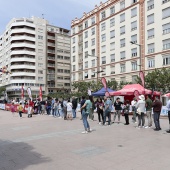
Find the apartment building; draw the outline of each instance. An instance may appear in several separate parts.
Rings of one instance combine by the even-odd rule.
[[[72,81],[89,81],[99,79],[104,76],[108,80],[125,81],[134,82],[140,70],[147,72],[156,68],[166,67],[170,67],[170,0],[164,0],[108,0],[107,2],[96,5],[92,11],[83,14],[81,19],[76,18],[72,21],[71,28],[72,26],[71,35],[71,45]]]
[[[70,89],[70,66],[69,62],[70,58],[70,35],[69,30],[50,25],[47,20],[41,18],[33,17],[31,18],[26,18],[12,19],[6,27],[6,29],[2,35],[0,35],[0,67],[6,66],[8,70],[12,71],[12,74],[1,74],[0,79],[0,86],[6,86],[6,90],[9,97],[20,97],[21,91],[20,92],[22,84],[25,90],[29,87],[31,87],[33,95],[39,94],[39,88],[41,84],[43,93],[46,94]]]

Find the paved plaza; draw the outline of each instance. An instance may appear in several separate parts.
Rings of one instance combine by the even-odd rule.
[[[94,131],[88,134],[80,134],[83,130],[83,125],[80,119],[80,114],[78,114],[78,118],[72,121],[64,121],[63,119],[55,118],[45,115],[38,116],[33,116],[33,118],[29,119],[24,114],[22,119],[19,118],[17,113],[14,118],[10,112],[0,110],[0,170],[77,170],[152,170],[170,170],[170,135],[165,132],[168,127],[168,119],[161,119],[161,124],[162,130],[157,132],[152,129],[141,129],[139,130],[135,128],[136,124],[131,123],[130,126],[124,126],[124,117],[121,118],[122,123],[119,124],[115,123],[110,126],[98,126],[97,115],[95,115],[95,121],[89,121],[91,126]]]

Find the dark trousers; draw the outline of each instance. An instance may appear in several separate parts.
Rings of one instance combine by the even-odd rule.
[[[145,124],[145,116],[143,112],[140,113],[142,114],[138,114],[138,126],[141,126],[141,122],[143,127]]]
[[[126,125],[127,124],[129,124],[129,114],[124,114],[125,118]]]
[[[22,111],[19,111],[19,116],[22,117]]]
[[[110,113],[112,112],[108,111],[105,111],[104,114],[104,121],[103,123],[104,125],[106,121],[106,117],[108,117],[108,125],[110,125],[111,119]]]
[[[64,119],[67,119],[67,107],[63,107]]]
[[[168,113],[169,123],[170,125],[170,111],[168,111]]]
[[[101,121],[101,116],[102,118],[103,123],[104,121],[103,110],[98,110],[97,114],[98,112],[98,119],[100,123]]]
[[[160,124],[159,120],[160,116],[160,112],[154,112],[154,121],[156,129],[160,129]]]

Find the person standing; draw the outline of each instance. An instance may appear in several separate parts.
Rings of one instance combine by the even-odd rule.
[[[97,106],[98,120],[100,125],[103,124],[104,122],[104,118],[103,114],[104,104],[102,100],[102,98],[99,98],[96,104]],[[102,118],[102,124],[101,122],[101,117]]]
[[[129,102],[130,104],[129,100],[126,100],[126,102],[124,106],[124,110],[125,122],[127,122],[123,125],[129,125],[129,114],[130,106]]]
[[[134,123],[137,123],[136,118],[136,109],[137,101],[135,97],[131,102],[132,110],[133,114],[133,118],[132,118]]]
[[[28,105],[28,118],[32,117],[33,107],[34,107],[34,103],[31,98],[30,100],[29,98]]]
[[[152,104],[151,95],[149,95],[151,94],[147,95],[146,106],[146,114],[148,121],[148,126],[144,127],[147,128],[151,128],[152,124]]]
[[[21,102],[18,107],[18,110],[20,118],[22,118],[22,115],[23,107]]]
[[[68,100],[67,105],[67,120],[72,120],[73,119],[72,114],[72,107],[73,107],[71,102],[69,101],[71,100]]]
[[[124,104],[121,102],[119,97],[118,97],[115,102],[114,105],[115,109],[114,122],[112,123],[114,123],[116,119],[116,115],[118,115],[118,123],[120,123],[120,116],[122,108],[121,106]]]
[[[73,118],[76,118],[76,113],[77,105],[77,101],[75,97],[73,95],[72,100],[72,112]]]
[[[96,108],[95,103],[93,99],[93,95],[92,98],[92,105],[89,115],[89,119],[93,121],[94,121],[94,111]]]
[[[64,120],[67,120],[67,100],[65,98],[63,101],[63,110],[64,116]]]
[[[81,106],[82,114],[82,118],[85,130],[85,131],[82,132],[82,134],[87,134],[87,133],[92,131],[92,129],[90,129],[90,126],[88,122],[87,118],[90,113],[92,107],[92,103],[93,99],[92,96],[89,96],[89,99],[87,100],[86,101],[82,107]]]
[[[169,99],[166,106],[168,110],[168,114],[169,122],[169,130],[168,130],[165,132],[170,133],[170,97],[169,95]]]
[[[160,115],[162,107],[162,102],[160,101],[158,96],[156,96],[154,102],[152,103],[153,111],[154,115],[153,113],[154,118],[155,128],[154,130],[157,131],[161,130],[159,118],[160,118]]]
[[[60,100],[58,106],[59,118],[63,118],[63,117],[62,104]]]
[[[103,125],[107,125],[106,122],[106,117],[108,117],[108,125],[110,126],[111,121],[111,117],[110,113],[111,115],[112,106],[112,102],[109,97],[106,97],[105,95],[104,99],[105,103],[104,101],[104,120]]]
[[[144,116],[145,110],[145,99],[144,95],[140,95],[139,98],[140,99],[137,103],[136,108],[137,108],[138,120],[138,127],[136,128],[140,128],[143,127],[144,129],[145,121],[145,114]]]
[[[10,108],[11,110],[11,112],[14,118],[15,115],[15,109],[13,101],[12,104]]]
[[[82,99],[80,103],[80,108],[85,104],[85,100],[86,101],[84,96],[82,96]],[[79,120],[82,120],[82,109],[81,112],[81,119]]]

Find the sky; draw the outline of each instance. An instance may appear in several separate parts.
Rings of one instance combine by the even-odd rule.
[[[4,31],[6,26],[12,18],[30,17],[33,16],[42,17],[42,14],[44,14],[44,18],[48,20],[50,24],[53,24],[57,26],[65,28],[70,29],[72,19],[75,19],[75,16],[79,18],[83,16],[83,12],[88,12],[92,10],[96,4],[99,5],[101,1],[102,0],[0,0],[0,34]],[[105,2],[106,0],[102,1]]]

